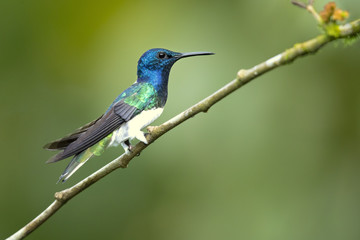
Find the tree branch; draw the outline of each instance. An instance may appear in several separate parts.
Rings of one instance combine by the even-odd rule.
[[[7,239],[9,240],[22,239],[36,229],[50,217],[68,201],[87,188],[116,169],[121,168],[126,168],[131,160],[143,150],[153,143],[157,139],[178,125],[201,112],[207,112],[213,105],[244,85],[259,76],[277,67],[282,66],[293,61],[299,57],[314,53],[326,44],[337,39],[353,37],[360,34],[360,19],[344,25],[338,25],[338,34],[335,36],[331,34],[325,33],[305,42],[296,44],[292,47],[260,64],[257,65],[250,69],[243,69],[238,72],[236,78],[223,87],[201,101],[159,126],[153,127],[148,127],[149,134],[147,135],[148,145],[146,145],[141,142],[134,146],[133,151],[129,154],[124,154],[114,160],[72,187],[59,192],[55,193],[55,201],[37,217],[14,234]]]

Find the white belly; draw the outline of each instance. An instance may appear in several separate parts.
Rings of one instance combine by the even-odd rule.
[[[136,136],[141,130],[143,128],[147,126],[157,119],[162,113],[163,112],[163,108],[156,108],[158,109],[144,111],[139,114],[129,121],[121,125],[119,129],[115,130],[111,141],[110,146],[116,146],[123,142],[127,140],[131,140],[136,137]]]

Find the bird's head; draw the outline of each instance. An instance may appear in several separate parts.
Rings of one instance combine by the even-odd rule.
[[[142,55],[138,62],[138,78],[141,79],[156,78],[160,77],[162,79],[167,81],[170,70],[174,63],[178,60],[182,58],[193,56],[204,55],[211,55],[214,53],[206,52],[199,52],[183,53],[175,52],[165,49],[158,48],[154,48],[147,51]]]

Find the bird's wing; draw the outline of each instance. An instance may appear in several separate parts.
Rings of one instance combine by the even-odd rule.
[[[122,93],[118,99],[113,103],[108,111],[90,127],[80,134],[78,138],[67,146],[64,150],[47,161],[49,163],[58,161],[80,153],[98,142],[110,134],[123,124],[133,118],[143,110],[148,109],[149,105],[151,108],[152,102],[148,99],[153,99],[153,97],[156,93],[152,85],[148,84],[142,84],[136,83]]]
[[[62,150],[64,149],[70,144],[79,138],[80,135],[85,132],[91,127],[98,121],[102,118],[103,115],[101,116],[95,120],[83,126],[76,130],[72,133],[62,138],[58,139],[46,144],[43,148],[49,150]]]

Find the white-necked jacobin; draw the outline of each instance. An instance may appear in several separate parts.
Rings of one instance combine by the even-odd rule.
[[[146,144],[148,143],[144,133],[140,130],[150,124],[161,115],[167,99],[168,91],[168,81],[170,70],[174,63],[179,59],[192,56],[205,55],[211,55],[214,53],[208,52],[202,52],[180,53],[164,49],[157,48],[146,51],[141,57],[138,62],[137,73],[137,81],[118,96],[103,115],[97,119],[76,130],[75,132],[63,138],[54,141],[45,145],[44,148],[50,150],[63,150],[47,161],[47,163],[52,163],[74,156],[58,180],[64,182],[91,157],[101,155],[107,147],[121,145],[127,154],[131,149],[131,145],[130,140],[135,138]]]

